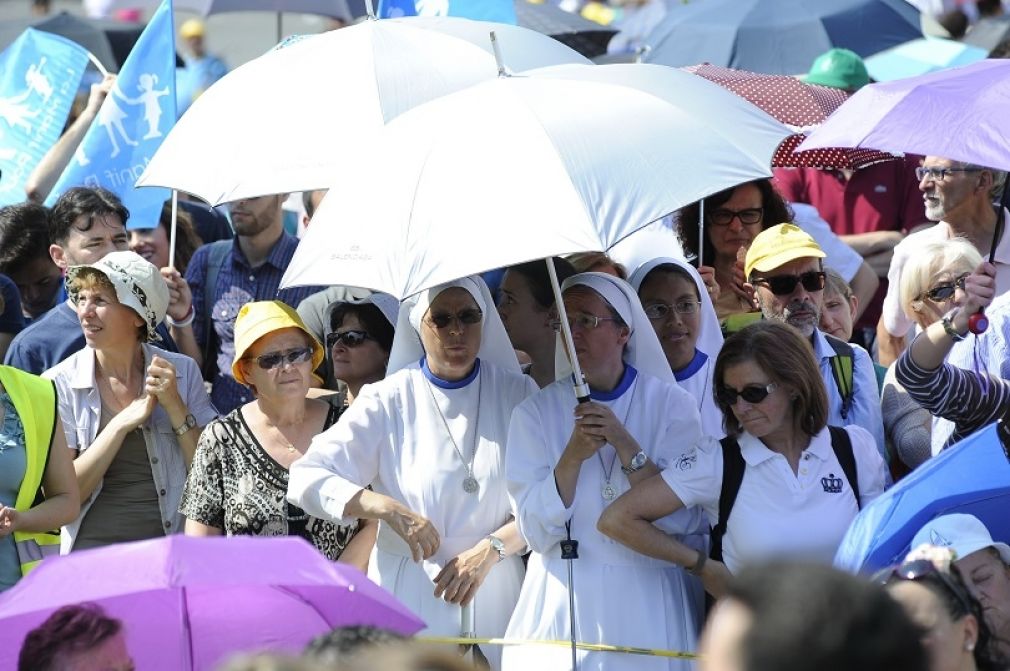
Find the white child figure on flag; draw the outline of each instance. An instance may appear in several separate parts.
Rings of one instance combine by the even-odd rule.
[[[124,101],[132,105],[144,105],[144,118],[148,125],[148,130],[142,139],[153,139],[163,136],[159,128],[159,124],[162,113],[159,98],[169,95],[170,91],[167,87],[160,90],[155,90],[158,78],[156,74],[146,73],[140,75],[137,88],[142,92],[137,98],[128,98],[116,89]]]

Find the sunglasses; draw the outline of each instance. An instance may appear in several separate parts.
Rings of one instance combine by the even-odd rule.
[[[314,350],[310,347],[302,347],[284,351],[267,353],[251,359],[259,365],[262,370],[271,370],[286,365],[294,365],[298,363],[310,361]]]
[[[934,302],[945,302],[950,300],[954,295],[957,289],[965,290],[965,283],[966,279],[970,273],[964,273],[952,282],[946,282],[938,284],[921,295],[918,299],[927,298]]]
[[[972,607],[970,595],[965,587],[958,586],[953,580],[951,575],[937,567],[930,559],[917,559],[884,569],[874,576],[875,581],[885,585],[898,580],[911,581],[930,580],[932,579],[942,585],[955,600],[961,610],[961,615],[975,612]],[[952,565],[951,570],[957,571]]]
[[[477,308],[472,308],[461,311],[455,315],[447,313],[439,313],[429,315],[428,320],[431,325],[438,329],[443,329],[449,326],[453,321],[457,321],[465,325],[474,325],[480,323],[483,317],[482,311]]]
[[[738,392],[738,391],[730,387],[720,386],[716,392],[718,400],[728,406],[732,407],[737,403],[738,397],[751,404],[757,404],[766,399],[769,394],[777,388],[777,383],[770,383],[764,386],[758,385],[749,385]]]
[[[814,292],[823,290],[826,282],[826,273],[819,271],[809,271],[798,275],[780,275],[763,278],[755,278],[751,279],[752,284],[766,284],[775,296],[784,296],[791,295],[800,283],[807,292]]]
[[[353,329],[341,332],[332,332],[326,335],[326,346],[330,348],[340,344],[348,348],[355,348],[362,344],[368,340],[376,340],[373,336],[366,331]]]
[[[760,223],[763,218],[763,208],[749,208],[741,210],[733,210],[721,208],[709,213],[708,217],[710,224],[721,226],[727,226],[732,222],[734,218],[738,218],[743,225],[752,225]]]

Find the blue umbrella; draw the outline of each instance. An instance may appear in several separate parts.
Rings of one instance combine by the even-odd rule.
[[[678,67],[704,62],[715,65],[764,73],[793,75],[807,72],[816,57],[834,47],[847,48],[864,57],[922,36],[918,11],[904,0],[700,0],[681,6],[671,7],[666,16],[645,41],[651,49],[645,56],[645,61]]]
[[[834,563],[837,567],[854,572],[872,572],[900,561],[908,551],[910,543],[915,534],[925,523],[938,516],[954,512],[973,514],[985,524],[996,541],[1010,541],[1010,455],[1000,437],[1002,431],[1007,438],[1009,426],[995,424],[978,432],[923,464],[874,501],[859,513],[850,526],[836,554]]]
[[[924,37],[891,48],[867,58],[865,62],[869,75],[878,82],[917,76],[953,67],[963,66],[985,59],[989,53],[986,49],[957,41],[934,37]]]

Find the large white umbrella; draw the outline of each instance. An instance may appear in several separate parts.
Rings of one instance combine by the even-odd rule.
[[[407,17],[400,19],[368,20],[354,26],[292,41],[232,71],[200,96],[167,136],[138,181],[137,186],[161,186],[192,193],[214,205],[246,197],[330,187],[336,164],[362,144],[383,124],[415,106],[498,75],[489,32],[495,31],[507,65],[514,71],[564,63],[589,63],[580,54],[545,35],[515,26],[450,17]]]
[[[368,147],[341,155],[344,168],[336,175],[283,279],[282,286],[343,284],[380,290],[401,298],[451,279],[528,260],[585,250],[604,250],[641,227],[690,202],[741,183],[769,176],[771,156],[790,130],[753,105],[705,79],[661,65],[623,64],[600,66],[560,66],[488,81],[418,107],[391,121]]]

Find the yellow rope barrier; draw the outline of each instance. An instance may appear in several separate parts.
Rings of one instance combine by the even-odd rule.
[[[474,638],[452,637],[419,636],[413,639],[425,643],[451,645],[469,645],[478,644],[505,645],[541,645],[571,647],[571,641],[565,640],[533,640],[494,638]],[[602,652],[608,652],[691,660],[698,659],[697,654],[679,651],[622,646],[603,644],[576,642],[576,648],[584,650]]]

